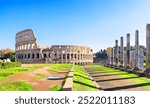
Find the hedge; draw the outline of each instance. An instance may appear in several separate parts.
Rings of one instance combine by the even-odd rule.
[[[8,62],[4,63],[0,63],[0,68],[6,68],[17,67],[21,67],[21,63],[19,62]]]

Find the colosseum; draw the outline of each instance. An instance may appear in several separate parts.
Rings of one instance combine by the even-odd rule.
[[[15,49],[16,57],[17,61],[24,63],[74,63],[80,65],[86,65],[93,64],[93,52],[91,48],[86,46],[67,45],[54,45],[47,47],[41,47],[41,46],[37,44],[37,40],[32,30],[31,29],[27,29],[17,33],[16,36],[16,42]]]

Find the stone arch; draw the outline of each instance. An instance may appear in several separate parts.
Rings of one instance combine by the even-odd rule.
[[[30,53],[28,53],[28,59],[30,59]]]
[[[51,53],[49,53],[49,59],[51,57]]]
[[[70,58],[69,56],[71,55],[67,54],[67,59],[71,59]]]
[[[25,59],[24,57],[25,60],[27,58],[25,53],[24,55]]]
[[[32,53],[32,59],[36,58],[35,57],[34,53]]]
[[[47,58],[47,54],[45,52],[43,55],[44,58]]]
[[[21,59],[23,59],[23,54],[21,54]]]
[[[39,53],[36,54],[37,59],[39,59]]]
[[[73,59],[73,54],[71,54],[71,59]]]
[[[75,60],[77,58],[77,54],[75,54],[74,56]]]
[[[63,54],[63,59],[66,59],[66,54]]]
[[[57,53],[55,53],[54,56],[57,57]]]

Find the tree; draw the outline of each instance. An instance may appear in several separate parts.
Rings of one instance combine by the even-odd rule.
[[[94,62],[98,62],[105,61],[108,59],[108,56],[105,49],[103,51],[102,48],[99,52],[95,53],[95,55]]]
[[[16,60],[16,57],[14,52],[10,52],[6,53],[3,57],[3,59],[7,59],[8,58],[13,62],[17,61]]]

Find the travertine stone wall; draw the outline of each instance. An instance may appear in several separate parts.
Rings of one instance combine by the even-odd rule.
[[[38,47],[36,40],[36,39],[32,30],[30,29],[19,32],[19,33],[16,34],[16,55],[17,61],[19,61],[23,63],[59,63],[73,63],[81,65],[93,64],[93,52],[91,48],[89,47],[83,46],[65,45],[54,45],[50,47],[42,48],[44,47]]]

